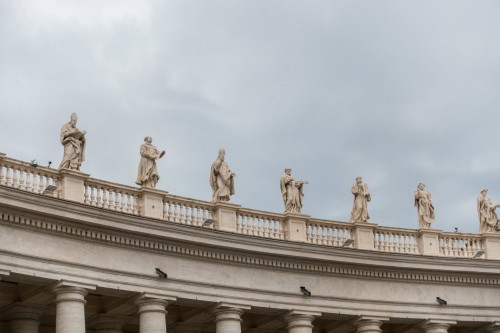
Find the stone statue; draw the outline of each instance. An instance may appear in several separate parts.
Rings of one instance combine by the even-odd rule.
[[[290,168],[285,168],[285,174],[281,177],[280,184],[281,191],[285,207],[285,213],[301,213],[302,204],[302,200],[304,196],[303,189],[303,185],[309,183],[306,181],[299,181],[292,177]]]
[[[64,155],[62,160],[59,166],[59,169],[66,169],[75,170],[79,171],[81,165],[85,159],[85,137],[86,131],[80,131],[76,126],[77,120],[77,116],[75,112],[71,114],[70,122],[64,125],[61,129],[60,136],[60,140],[64,148]]]
[[[495,232],[498,224],[498,220],[496,212],[496,208],[500,207],[500,205],[493,204],[487,194],[488,189],[485,188],[481,190],[480,194],[477,198],[477,208],[479,217],[480,227],[480,233],[491,232]]]
[[[419,229],[426,229],[430,228],[435,218],[434,208],[431,199],[431,193],[424,191],[425,184],[419,182],[417,189],[414,194],[414,205],[417,209],[419,224]]]
[[[370,218],[368,213],[367,206],[367,202],[371,201],[371,196],[367,184],[362,184],[362,177],[356,177],[356,182],[352,186],[351,190],[354,196],[354,202],[351,214],[350,222],[368,222],[369,218]]]
[[[146,187],[151,188],[155,188],[158,181],[160,177],[156,165],[156,160],[164,156],[166,150],[160,151],[152,144],[152,138],[148,136],[144,138],[145,143],[141,145],[140,150],[141,159],[139,164],[137,177],[136,184]]]
[[[225,150],[221,148],[218,155],[217,159],[213,163],[211,167],[210,176],[210,183],[212,190],[212,202],[226,202],[230,200],[230,196],[235,194],[234,185],[234,178],[236,174],[230,170],[228,164],[224,161],[225,155]]]

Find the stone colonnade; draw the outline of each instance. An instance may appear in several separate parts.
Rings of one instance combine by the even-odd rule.
[[[86,297],[88,292],[85,288],[72,286],[59,286],[52,289],[55,296],[56,312],[56,333],[86,333],[85,311]],[[176,299],[167,297],[156,298],[141,294],[133,303],[137,308],[140,326],[140,333],[167,333],[166,317],[168,304]],[[37,306],[20,304],[14,304],[9,311],[9,315],[12,333],[39,333],[40,319],[45,309]],[[241,333],[242,314],[251,307],[241,305],[220,303],[213,307],[211,311],[215,318],[216,333]],[[286,327],[289,333],[313,333],[313,321],[322,315],[321,313],[291,310],[280,318],[287,323]],[[361,316],[351,323],[357,333],[382,333],[381,327],[383,323],[389,321],[388,317]],[[97,333],[123,333],[124,320],[120,316],[101,315],[94,323]],[[417,326],[424,333],[447,333],[449,328],[457,323],[456,321],[436,320],[426,320]],[[197,332],[202,330],[195,330],[191,327],[186,329],[181,323],[174,329],[174,333],[185,332]],[[500,333],[500,322],[494,322],[487,329],[487,333]]]

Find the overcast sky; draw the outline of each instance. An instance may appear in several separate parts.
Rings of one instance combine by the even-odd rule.
[[[180,0],[176,1],[40,1],[0,0],[0,151],[13,158],[45,164],[50,160],[56,168],[63,155],[58,133],[73,111],[78,113],[78,128],[87,131],[87,159],[81,170],[98,178],[134,186],[139,158],[139,148],[147,134],[153,137],[153,143],[168,154],[157,163],[161,178],[157,187],[173,194],[210,201],[209,170],[221,147],[226,148],[226,161],[237,174],[235,195],[231,201],[245,207],[276,212],[284,211],[278,183],[285,167],[291,167],[296,178],[307,181],[303,212],[314,217],[348,221],[353,199],[350,188],[358,174],[368,183],[373,197],[369,205],[371,222],[387,226],[417,228],[418,222],[412,195],[421,181],[432,194],[437,217],[432,227],[448,231],[478,232],[476,197],[484,186],[495,204],[500,202],[500,1],[450,1],[353,0],[343,1],[275,1],[271,0],[233,1]]]

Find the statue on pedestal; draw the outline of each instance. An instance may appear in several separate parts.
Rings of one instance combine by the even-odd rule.
[[[487,195],[488,189],[485,188],[481,190],[480,194],[477,198],[477,208],[479,217],[480,227],[480,233],[491,232],[495,232],[498,224],[498,218],[495,210],[500,206],[499,204],[496,205],[492,203],[490,199]]]
[[[224,161],[225,155],[225,150],[221,148],[218,155],[217,159],[213,163],[211,167],[210,176],[210,183],[212,190],[212,202],[226,202],[230,200],[230,196],[235,194],[234,185],[234,178],[236,174],[230,170],[228,164]]]
[[[362,184],[362,177],[356,177],[356,182],[352,186],[351,190],[354,196],[354,202],[351,214],[350,222],[368,222],[369,218],[370,218],[368,212],[367,206],[367,202],[371,201],[371,195],[369,191],[367,183]]]
[[[435,216],[434,207],[431,200],[431,193],[424,191],[425,184],[419,182],[417,190],[414,194],[414,205],[417,209],[419,224],[419,229],[426,229],[430,228],[432,223],[434,222]]]
[[[79,171],[81,165],[85,159],[85,137],[86,131],[80,131],[76,126],[77,120],[77,116],[75,112],[71,114],[70,122],[64,125],[61,129],[60,136],[60,140],[64,148],[64,153],[63,158],[59,166],[59,169],[67,169]]]
[[[280,183],[280,187],[285,207],[285,213],[296,213],[300,214],[302,206],[302,200],[304,196],[303,189],[303,185],[309,183],[306,181],[299,181],[292,177],[290,168],[286,168],[285,173],[281,178]]]
[[[137,177],[136,184],[143,186],[141,187],[155,188],[158,181],[160,177],[156,165],[156,160],[164,156],[166,150],[160,151],[152,144],[152,138],[148,136],[144,138],[145,143],[141,145],[140,150],[141,159],[139,164]]]

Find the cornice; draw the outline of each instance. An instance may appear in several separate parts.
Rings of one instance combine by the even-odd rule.
[[[293,257],[266,253],[257,254],[251,251],[245,251],[241,249],[214,247],[204,248],[194,242],[188,243],[184,241],[178,242],[156,236],[147,238],[143,232],[130,233],[108,228],[98,228],[94,225],[82,223],[79,219],[79,225],[72,224],[62,220],[32,217],[5,211],[0,207],[0,222],[6,224],[17,227],[26,228],[39,232],[48,233],[67,238],[71,238],[115,246],[126,247],[142,251],[158,252],[172,255],[189,257],[195,259],[221,261],[237,265],[241,265],[271,269],[295,271],[318,274],[329,274],[341,276],[361,278],[399,280],[430,283],[438,283],[495,286],[500,284],[498,274],[449,273],[443,272],[434,272],[427,270],[411,270],[385,266],[380,263],[376,266],[358,266],[307,258],[300,256]],[[172,225],[162,222],[168,225],[184,231],[187,226],[179,225]],[[214,231],[200,230],[207,234]],[[284,243],[283,241],[273,240],[272,242]],[[199,228],[189,228],[190,232]],[[223,236],[228,236],[225,232]]]

